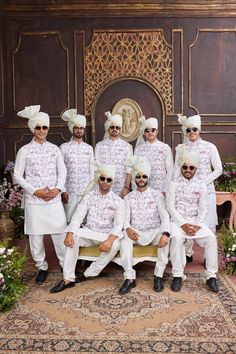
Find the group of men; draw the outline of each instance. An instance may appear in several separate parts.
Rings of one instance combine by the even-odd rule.
[[[38,271],[35,281],[40,284],[46,280],[48,271],[43,240],[45,235],[51,234],[57,256],[63,271],[63,279],[51,289],[52,294],[72,287],[88,278],[96,277],[120,250],[121,264],[124,270],[124,282],[118,291],[122,295],[128,293],[136,284],[136,274],[133,268],[133,244],[144,245],[153,244],[158,246],[157,260],[154,272],[154,290],[159,292],[164,289],[163,274],[170,257],[172,265],[173,280],[170,288],[176,292],[181,290],[187,256],[189,261],[192,256],[192,239],[204,248],[206,285],[211,291],[218,292],[216,277],[218,266],[217,243],[215,233],[217,221],[214,185],[213,181],[222,173],[221,161],[215,145],[200,139],[201,119],[198,115],[190,117],[179,116],[179,121],[182,125],[185,141],[176,148],[175,166],[170,147],[166,144],[158,140],[158,122],[156,118],[140,119],[140,134],[133,154],[132,146],[121,138],[122,117],[106,111],[105,132],[104,139],[95,145],[95,157],[92,147],[83,141],[86,125],[86,117],[78,114],[76,109],[69,109],[62,114],[62,120],[67,121],[72,137],[70,141],[61,145],[60,149],[46,140],[50,124],[48,115],[40,111],[40,106],[28,106],[17,115],[28,119],[28,125],[34,136],[31,142],[22,147],[17,154],[13,179],[24,189],[25,233],[29,235],[30,249]],[[82,273],[76,271],[79,248],[97,245],[102,254]]]

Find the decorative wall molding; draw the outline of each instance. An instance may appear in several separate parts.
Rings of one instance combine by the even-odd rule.
[[[232,111],[235,109],[236,92],[236,87],[235,83],[236,79],[236,64],[233,65],[232,57],[236,57],[235,42],[236,28],[223,29],[213,28],[203,28],[197,30],[196,36],[193,42],[189,46],[189,81],[188,90],[189,88],[188,103],[189,107],[202,116],[235,117],[236,115],[236,110],[232,113],[227,113],[227,111],[222,111],[221,107],[225,105],[225,110]],[[231,84],[231,99],[226,98],[225,95]],[[212,37],[214,35],[219,35],[218,44],[216,38]],[[204,105],[209,108],[211,112],[204,110]],[[193,92],[193,85],[196,85],[195,92]],[[214,49],[213,43],[217,44]],[[232,106],[230,108],[229,100]],[[193,75],[195,75],[195,79],[193,79]],[[210,108],[212,105],[214,108]],[[206,70],[201,70],[203,68]]]
[[[44,31],[42,32],[20,32],[17,45],[12,54],[13,91],[13,110],[17,111],[28,104],[23,104],[22,100],[26,100],[35,104],[38,104],[34,101],[40,100],[40,104],[46,106],[46,99],[45,95],[51,96],[50,105],[47,110],[51,117],[59,117],[61,112],[70,107],[69,76],[69,51],[64,45],[61,39],[60,33],[56,31]],[[41,41],[41,49],[38,54],[34,45],[34,39],[30,42],[31,38],[35,38]],[[54,55],[54,59],[57,59],[57,70],[56,73],[53,69],[55,64],[49,54]],[[58,91],[61,93],[60,102],[58,102]],[[21,107],[17,106],[17,100],[22,102]],[[63,66],[63,62],[59,63],[58,62],[61,59],[65,61],[65,66]],[[41,69],[41,74],[39,78],[37,70]],[[49,111],[52,107],[60,111]],[[47,80],[47,85],[44,85],[43,80]],[[54,53],[51,52],[54,45],[55,49]],[[25,53],[23,48],[24,44],[26,46]],[[55,52],[56,47],[58,51],[57,56]],[[30,73],[34,73],[35,75],[30,76]],[[63,86],[65,87],[65,91],[63,93]],[[50,91],[46,92],[45,93],[45,88]],[[46,58],[48,54],[50,58]],[[57,89],[57,93],[55,93],[55,89]],[[51,42],[49,47],[49,41]]]
[[[159,0],[155,1],[143,0],[136,1],[130,0],[115,0],[111,1],[107,0],[97,1],[85,0],[69,0],[71,1],[61,0],[54,1],[48,0],[43,0],[35,2],[34,0],[29,1],[21,0],[2,0],[2,10],[6,16],[11,17],[11,16],[28,17],[36,16],[79,17],[90,17],[94,18],[103,17],[110,17],[114,16],[119,17],[144,17],[148,16],[177,17],[230,17],[236,16],[236,0],[202,0],[199,2],[192,0]]]

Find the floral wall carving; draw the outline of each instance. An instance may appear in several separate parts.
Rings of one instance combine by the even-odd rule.
[[[90,116],[94,98],[103,87],[113,80],[125,77],[132,77],[144,79],[150,83],[161,95],[165,104],[166,110],[166,114],[171,114],[173,110],[172,82],[173,76],[172,66],[173,54],[172,46],[165,41],[162,29],[157,31],[141,32],[95,32],[91,43],[89,47],[85,49],[85,114]]]

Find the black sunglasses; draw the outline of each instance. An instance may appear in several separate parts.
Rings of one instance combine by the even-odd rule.
[[[38,131],[42,129],[43,130],[48,130],[48,127],[46,126],[36,126],[35,129],[36,130]]]
[[[120,130],[122,128],[118,126],[110,126],[110,129],[115,130]]]
[[[152,133],[156,131],[156,128],[149,128],[151,129],[147,128],[143,131],[147,133],[152,132]]]
[[[189,166],[183,165],[182,168],[184,170],[188,170],[189,169],[191,171],[195,170],[197,168],[194,166]]]
[[[194,127],[192,128],[188,128],[186,129],[186,133],[190,133],[191,131],[196,132],[199,130],[198,128]]]
[[[146,175],[136,175],[137,176],[134,178],[138,179],[142,179],[140,178],[144,179],[148,179],[148,176]]]
[[[103,181],[101,182],[107,181],[107,183],[112,183],[113,179],[112,181],[112,178],[107,177],[109,178],[107,178],[103,176],[101,176],[99,177],[100,181]]]

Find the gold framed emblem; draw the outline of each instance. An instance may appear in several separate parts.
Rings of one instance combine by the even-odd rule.
[[[143,115],[142,112],[141,108],[138,104],[138,103],[133,100],[128,98],[124,98],[124,99],[119,100],[114,106],[112,110],[112,115],[117,114],[119,114],[122,118],[122,128],[120,134],[123,139],[129,142],[131,142],[137,138],[139,134],[139,126],[140,128],[139,118]]]

